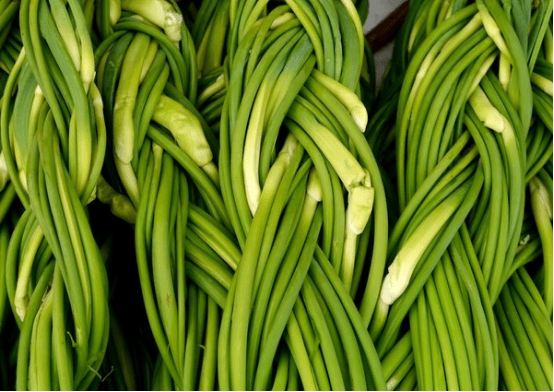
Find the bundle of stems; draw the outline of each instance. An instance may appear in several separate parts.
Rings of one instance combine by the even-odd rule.
[[[4,55],[2,63],[10,71],[2,97],[1,130],[3,160],[18,198],[25,209],[13,230],[5,257],[5,287],[15,320],[20,331],[17,346],[16,389],[66,389],[87,388],[95,377],[103,359],[108,337],[109,324],[106,269],[90,226],[86,206],[93,197],[104,160],[106,133],[98,87],[93,83],[94,61],[92,45],[84,11],[77,1],[23,1],[19,6],[19,34],[7,34],[6,45],[13,45],[20,39],[23,45],[13,65]]]
[[[523,382],[518,347],[506,345],[520,323],[541,325],[547,335],[551,336],[552,196],[552,133],[547,131],[553,115],[546,108],[551,98],[552,60],[546,45],[551,41],[552,2],[498,2],[490,0],[447,2],[430,0],[413,3],[404,26],[397,38],[394,55],[377,109],[370,125],[378,127],[368,136],[372,146],[396,150],[396,189],[392,185],[388,194],[397,194],[399,215],[391,233],[388,254],[388,273],[384,279],[377,310],[370,329],[393,389],[403,383],[423,389],[517,389],[552,388],[549,370],[552,366],[552,344],[546,336],[539,338],[532,328],[520,344],[526,344],[527,364],[536,363],[536,385]],[[510,301],[515,295],[510,283],[519,272],[535,276],[526,283],[545,313],[526,310],[522,302]],[[388,157],[379,157],[384,167]],[[409,330],[405,330],[404,320],[408,320]],[[394,137],[386,129],[394,129]]]
[[[208,348],[215,332],[205,333],[206,323],[213,329],[219,317],[217,306],[208,296],[186,277],[186,259],[196,254],[186,242],[194,207],[214,219],[218,225],[230,226],[219,190],[218,172],[212,151],[217,151],[217,143],[209,127],[196,109],[196,54],[190,33],[176,4],[164,1],[152,2],[122,1],[118,10],[112,2],[105,2],[100,23],[107,33],[95,52],[98,71],[96,76],[106,106],[106,122],[113,130],[110,155],[106,168],[104,203],[108,203],[115,214],[134,224],[136,259],[146,313],[158,351],[156,363],[152,371],[152,388],[196,389],[201,385],[213,387],[215,378],[215,357],[204,356],[199,348],[203,341]],[[113,14],[121,16],[114,20],[107,19]]]
[[[231,1],[229,10],[231,21],[227,34],[226,61],[223,72],[226,89],[219,128],[220,151],[219,158],[221,190],[242,255],[232,279],[222,318],[218,351],[218,380],[223,389],[265,389],[277,384],[285,386],[287,363],[293,359],[304,387],[308,389],[383,388],[384,380],[366,329],[376,303],[383,267],[387,234],[386,205],[379,169],[363,135],[367,121],[367,111],[360,99],[360,76],[364,61],[364,42],[359,18],[351,2],[316,1],[311,4],[293,1],[273,7],[265,2]],[[332,319],[324,309],[335,307],[324,295],[319,302],[308,272],[318,257],[333,267],[345,290],[358,306],[359,316],[344,325],[331,310]],[[369,263],[365,257],[368,248],[374,249]],[[321,346],[313,339],[321,336]],[[357,348],[356,339],[364,344]]]
[[[27,390],[552,390],[553,232],[553,51],[552,0],[413,0],[395,42],[393,56],[380,91],[376,92],[374,58],[363,32],[368,0],[0,0],[0,388]]]

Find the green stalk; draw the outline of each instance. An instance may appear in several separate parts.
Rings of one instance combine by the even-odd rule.
[[[153,126],[149,126],[147,133],[149,138],[163,148],[163,150],[172,156],[172,158],[184,168],[188,175],[190,175],[200,192],[204,201],[206,202],[209,213],[218,220],[221,220],[226,227],[230,226],[229,219],[220,194],[216,186],[207,175],[184,151],[179,148],[172,139]]]
[[[552,346],[552,342],[553,338],[550,332],[552,329],[552,323],[548,318],[548,314],[543,302],[537,292],[537,288],[534,286],[529,286],[525,283],[527,275],[524,274],[522,269],[518,269],[511,278],[511,284],[513,284],[518,295],[524,303],[528,312],[532,315],[531,319],[534,320],[540,330],[550,346]]]
[[[267,334],[268,320],[268,309],[276,278],[286,256],[291,253],[287,249],[296,249],[291,244],[297,230],[290,230],[290,228],[298,226],[306,193],[306,180],[307,176],[303,176],[303,181],[297,186],[287,204],[286,209],[282,212],[285,199],[282,195],[283,191],[287,192],[291,175],[296,169],[295,165],[290,165],[283,177],[276,197],[277,201],[272,208],[268,222],[268,227],[264,236],[264,240],[260,254],[260,260],[254,286],[255,298],[252,311],[251,331],[249,339],[248,374],[254,376],[262,333]],[[277,221],[281,221],[281,229],[276,233]],[[280,298],[274,295],[272,300],[279,302]],[[299,233],[303,235],[302,240],[305,239],[305,233]],[[298,245],[299,238],[294,242]],[[279,219],[281,212],[283,216]],[[306,344],[310,344],[309,339]]]
[[[169,239],[170,228],[172,219],[168,219],[170,216],[171,197],[173,189],[173,177],[174,163],[170,156],[160,151],[162,163],[158,190],[161,190],[156,198],[154,212],[154,217],[152,235],[152,274],[153,284],[159,309],[161,321],[165,331],[174,360],[179,358],[178,354],[179,350],[177,342],[179,338],[178,329],[177,299],[175,295],[176,291],[171,271],[172,257],[171,255],[172,251]],[[155,146],[154,155],[159,147]]]
[[[236,113],[236,122],[234,125],[230,148],[231,155],[230,164],[230,169],[232,181],[232,188],[234,196],[234,203],[237,207],[242,226],[244,231],[248,231],[250,224],[251,216],[246,195],[245,183],[243,169],[243,156],[246,137],[247,125],[257,90],[272,64],[279,61],[288,53],[292,50],[295,44],[301,37],[303,33],[292,30],[279,37],[277,41],[267,50],[256,69],[249,82],[240,101],[240,106]],[[233,85],[232,83],[228,90],[230,91]],[[230,79],[233,80],[233,74]]]
[[[63,74],[77,108],[71,115],[71,119],[69,123],[69,161],[75,163],[76,171],[71,174],[80,194],[85,190],[90,175],[92,148],[92,133],[90,121],[90,109],[86,95],[94,74],[94,61],[92,49],[88,34],[84,25],[82,10],[79,18],[75,18],[80,22],[77,27],[83,49],[82,53],[81,76],[74,66],[58,32],[55,26],[51,12],[50,14],[44,5],[40,10],[40,23],[41,30],[55,59]],[[64,136],[60,135],[62,142]],[[53,104],[49,101],[50,107]]]
[[[545,272],[544,275],[545,279],[543,285],[544,298],[547,311],[552,314],[553,263],[552,238],[552,201],[551,194],[537,176],[530,180],[531,206],[541,240],[542,246]]]
[[[412,350],[412,332],[406,332],[398,341],[388,354],[383,358],[382,362],[383,372],[385,379],[389,380],[393,374],[399,367],[407,357],[410,353],[410,351],[418,351],[413,348]],[[388,388],[389,390],[392,388]]]
[[[133,121],[133,111],[139,87],[141,67],[136,66],[143,63],[150,40],[148,36],[141,34],[136,34],[127,51],[122,65],[121,74],[113,108],[113,141],[115,160],[116,166],[123,184],[131,200],[136,207],[139,203],[139,192],[136,177],[132,168],[131,163],[133,156],[135,132]]]
[[[550,346],[548,344],[548,339],[544,339],[533,320],[531,316],[516,290],[511,290],[510,289],[513,303],[518,313],[533,347],[535,351],[535,354],[539,360],[540,365],[549,383],[552,384],[552,363]]]
[[[152,286],[150,271],[148,264],[148,250],[147,245],[144,239],[152,237],[146,235],[148,228],[149,205],[149,199],[153,199],[152,193],[157,192],[160,177],[162,162],[162,155],[159,146],[156,146],[150,163],[147,167],[147,171],[145,179],[145,186],[143,190],[144,197],[138,207],[137,216],[137,221],[135,231],[137,261],[139,276],[142,290],[143,298],[150,327],[164,363],[168,364],[167,370],[171,376],[179,386],[180,382],[179,373],[174,364],[172,359],[168,341],[164,332],[164,326],[162,321],[158,312],[153,285]]]
[[[54,264],[50,264],[43,273],[38,282],[30,301],[26,317],[21,327],[17,351],[16,388],[18,390],[28,390],[29,388],[28,382],[29,372],[29,359],[34,320],[41,306],[43,297],[47,291],[48,285],[53,273],[54,268]]]
[[[446,253],[441,264],[440,262],[436,268],[436,278],[435,283],[441,305],[450,336],[462,336],[462,339],[451,339],[453,348],[455,353],[454,357],[457,369],[459,385],[463,389],[475,389],[479,388],[477,380],[478,375],[477,360],[477,355],[474,349],[475,344],[471,335],[470,317],[464,306],[456,306],[453,304],[461,304],[464,300],[463,295],[457,286],[457,279],[451,265],[451,261]],[[452,272],[452,279],[448,279],[447,275],[447,271]]]
[[[404,291],[407,287],[411,276],[415,268],[421,257],[431,242],[457,210],[462,201],[465,193],[456,192],[435,208],[433,212],[426,217],[406,241],[389,267],[389,274],[385,276],[382,286],[380,300],[390,306]]]
[[[318,264],[312,263],[310,274],[318,286],[322,288],[321,294],[329,301],[332,291],[330,288],[332,286],[347,313],[356,333],[359,344],[361,344],[364,354],[365,363],[367,363],[372,377],[372,381],[368,383],[370,387],[374,384],[375,389],[386,389],[386,382],[382,370],[381,364],[373,343],[369,334],[364,320],[346,289],[342,283],[340,278],[319,247],[316,247],[315,254]],[[324,279],[320,272],[324,272],[327,279]],[[340,318],[345,316],[335,316],[335,318]],[[326,280],[331,286],[327,285]],[[335,309],[332,306],[331,310]]]
[[[439,297],[436,286],[434,277],[432,274],[427,281],[425,288],[433,322],[436,329],[439,344],[443,360],[443,364],[447,383],[448,390],[458,390],[460,387],[458,380],[458,372],[456,368],[456,359],[459,353],[454,354],[452,345],[452,341],[442,308],[439,302]],[[460,375],[460,377],[466,377],[469,375],[465,374],[464,375]]]
[[[216,303],[212,300],[208,298],[208,314],[205,340],[204,345],[205,349],[203,357],[198,389],[201,390],[213,390],[215,385],[216,375],[217,342],[219,321],[219,310]]]
[[[31,367],[30,372],[31,388],[38,390],[49,390],[52,388],[51,377],[51,354],[52,340],[51,341],[52,332],[53,294],[50,292],[44,300],[35,320],[36,336],[36,340],[30,342],[33,348],[31,352]],[[33,362],[33,353],[36,361],[36,373],[32,370]],[[34,374],[36,377],[36,384],[32,384]]]
[[[411,391],[416,390],[418,389],[417,382],[416,371],[415,367],[412,367],[412,368],[402,380],[400,383],[396,388],[397,391]]]
[[[525,388],[530,389],[534,389],[538,388],[535,383],[533,375],[533,370],[529,368],[530,364],[526,361],[522,351],[518,343],[515,335],[501,301],[498,301],[495,305],[495,312],[498,320],[498,324],[500,328],[499,332],[499,340],[506,340],[506,347],[510,357],[512,357],[515,363],[514,364],[519,374]],[[528,354],[527,357],[532,356]]]
[[[293,316],[289,318],[287,325],[287,335],[284,337],[288,345],[291,349],[291,353],[293,357],[301,379],[303,388],[307,390],[318,390],[320,389],[314,375],[314,371],[311,365],[310,353],[307,352],[303,341],[301,332],[295,317]]]
[[[204,249],[200,248],[195,242],[188,240],[185,242],[187,250],[187,256],[188,260],[208,274],[226,289],[229,290],[231,280],[233,275],[229,269],[224,267],[223,260],[219,259],[217,255],[213,255],[209,253],[210,248]],[[193,233],[187,234],[188,238],[193,238]],[[198,241],[202,241],[199,238]]]
[[[369,366],[370,358],[364,357],[365,354],[362,346],[366,343],[359,343],[355,325],[351,321],[346,310],[340,300],[339,295],[332,290],[324,292],[323,288],[319,288],[315,293],[318,294],[320,303],[325,304],[329,314],[331,316],[328,325],[335,324],[338,336],[336,337],[335,346],[338,351],[343,351],[346,366],[342,373],[349,374],[346,384],[350,388],[354,390],[375,388],[374,375],[366,374],[372,372]],[[317,287],[314,280],[314,287]]]
[[[265,341],[267,336],[267,329],[273,322],[277,308],[281,303],[284,291],[289,289],[288,282],[297,266],[297,261],[306,244],[306,239],[311,226],[318,203],[321,201],[321,188],[316,170],[312,169],[309,175],[306,193],[300,214],[300,218],[296,226],[290,243],[289,248],[285,254],[273,285],[269,306],[266,310],[265,323],[265,331],[263,341]]]
[[[387,381],[387,390],[395,390],[408,374],[410,370],[414,369],[413,364],[414,366],[414,356],[412,352],[401,365]]]
[[[212,153],[204,134],[199,120],[188,110],[177,102],[166,96],[162,95],[153,114],[152,119],[169,130],[179,146],[185,153],[191,157],[194,162],[204,170],[214,183],[218,184],[218,175],[216,166],[212,161]]]
[[[170,2],[163,0],[150,1],[134,0],[121,0],[121,9],[139,14],[156,25],[164,29],[165,33],[172,41],[177,42],[181,40],[181,25],[183,22],[183,17],[173,6]]]
[[[25,49],[22,50],[8,78],[2,99],[2,108],[0,112],[1,120],[1,136],[2,152],[12,184],[13,184],[19,199],[20,199],[24,207],[29,206],[29,198],[18,174],[17,167],[12,147],[10,132],[9,118],[11,98],[20,73],[22,68],[25,63],[26,59]]]
[[[61,184],[58,179],[56,164],[56,157],[60,153],[55,132],[52,116],[49,116],[46,127],[49,131],[43,131],[41,140],[36,139],[37,143],[37,158],[40,157],[40,165],[44,168],[43,183],[45,194],[51,197],[41,199],[43,213],[48,214],[51,208],[50,235],[58,239],[61,253],[55,255],[57,260],[65,265],[62,271],[68,290],[72,311],[74,315],[75,329],[74,344],[78,356],[75,373],[78,380],[85,372],[89,351],[87,341],[90,335],[90,302],[85,301],[86,296],[90,297],[90,291],[83,292],[83,285],[90,289],[90,282],[81,282],[83,278],[88,279],[88,272],[83,264],[78,262],[71,243],[70,229],[66,220],[64,209],[60,195],[63,191],[59,189]],[[40,167],[39,177],[43,173]]]
[[[285,390],[288,381],[289,361],[291,360],[286,349],[283,349],[278,352],[280,353],[278,361],[273,384],[272,391],[280,391]]]
[[[2,330],[6,319],[7,314],[8,298],[8,294],[6,289],[7,285],[6,283],[7,277],[6,268],[6,264],[5,262],[0,265],[0,289],[3,293],[0,297],[0,331]],[[7,224],[3,224],[0,228],[0,256],[3,260],[7,261],[8,250],[10,237],[10,232],[8,228]]]
[[[522,390],[524,389],[521,382],[521,376],[519,370],[516,370],[508,352],[500,332],[499,330],[499,334],[500,338],[499,340],[500,362],[500,370],[502,374],[503,380],[506,386],[512,390]]]
[[[191,230],[197,234],[213,250],[235,271],[241,256],[239,248],[234,241],[234,237],[227,230],[211,217],[195,206],[191,205],[189,214],[191,226]]]
[[[197,383],[197,365],[195,352],[198,348],[199,343],[197,340],[197,317],[198,295],[197,288],[193,285],[189,285],[187,292],[188,309],[187,310],[187,319],[188,327],[186,333],[186,341],[183,365],[183,380],[184,390],[195,390]]]
[[[65,169],[59,155],[55,155],[58,180],[60,183],[60,194],[68,194],[69,202],[72,206],[77,224],[77,229],[82,240],[83,248],[87,262],[88,274],[90,276],[91,294],[92,292],[90,310],[92,314],[91,329],[91,334],[89,342],[89,346],[90,352],[87,366],[95,371],[86,373],[82,380],[78,379],[81,387],[89,385],[102,362],[108,340],[109,328],[109,313],[107,299],[108,288],[106,272],[104,262],[97,245],[94,239],[83,207],[75,189],[72,187],[66,187],[70,180],[69,175]]]
[[[470,187],[458,211],[453,215],[452,219],[442,231],[442,233],[436,241],[434,246],[427,251],[423,258],[426,262],[421,267],[408,288],[406,293],[399,299],[399,303],[392,308],[382,335],[379,340],[377,350],[380,355],[386,353],[391,346],[396,335],[401,322],[408,311],[417,294],[423,286],[427,278],[450,242],[455,233],[459,230],[460,226],[474,204],[483,184],[483,178],[482,169],[478,168]],[[461,189],[468,189],[469,184],[466,183]]]
[[[432,373],[433,389],[436,390],[446,390],[448,386],[447,370],[443,357],[441,344],[439,340],[438,331],[432,317],[431,311],[427,314],[428,318],[428,323],[430,330],[431,359],[431,363],[437,364],[431,368]]]
[[[340,372],[340,368],[329,332],[325,323],[324,316],[315,298],[313,283],[307,280],[302,287],[302,294],[311,317],[314,323],[317,332],[321,340],[322,350],[327,366],[327,370],[332,388],[336,390],[344,390],[344,383],[343,376]]]
[[[406,193],[405,185],[404,170],[399,170],[405,166],[406,154],[407,131],[408,113],[412,112],[412,108],[415,95],[420,87],[422,77],[427,74],[428,69],[439,52],[447,41],[454,42],[467,38],[467,34],[472,32],[477,26],[470,25],[463,29],[462,26],[466,26],[466,20],[474,16],[476,9],[476,5],[472,5],[465,8],[448,19],[430,34],[420,46],[414,55],[406,72],[398,106],[397,133],[398,140],[397,151],[398,184],[400,205],[403,210],[409,199]],[[477,24],[475,19],[473,25]]]
[[[307,349],[310,353],[313,370],[317,384],[320,390],[330,390],[331,388],[323,357],[321,350],[320,340],[319,340],[311,322],[302,297],[299,297],[295,303],[293,314],[290,319],[294,318],[298,323]]]
[[[246,389],[246,356],[247,350],[245,333],[248,329],[249,310],[251,305],[252,287],[256,269],[255,261],[259,252],[268,215],[281,179],[290,159],[290,153],[279,154],[279,158],[274,165],[264,187],[257,212],[253,219],[250,231],[251,235],[248,236],[241,261],[237,270],[235,279],[237,286],[241,287],[242,293],[239,297],[236,297],[233,306],[225,308],[224,317],[226,313],[233,313],[233,321],[230,331],[230,338],[233,360],[230,364],[231,374],[231,384],[234,389]],[[291,140],[293,144],[298,143]]]
[[[330,91],[312,78],[307,83],[317,96],[321,98],[328,108],[343,126],[346,133],[356,147],[360,163],[367,172],[365,179],[370,185],[369,189],[363,186],[356,186],[352,196],[354,200],[360,196],[364,203],[352,203],[349,207],[350,218],[348,226],[351,231],[350,236],[362,234],[367,223],[368,214],[373,214],[375,220],[374,229],[374,244],[372,256],[372,267],[367,278],[367,290],[364,292],[360,308],[365,320],[369,324],[379,294],[377,290],[371,289],[381,284],[385,263],[387,239],[387,228],[386,201],[380,172],[372,152],[363,135],[342,104],[333,95]],[[356,258],[356,253],[350,250],[345,256],[347,261],[342,263],[347,267],[344,275],[349,281],[351,277],[352,265]],[[346,181],[345,185],[349,190],[352,185]],[[366,207],[375,204],[374,214],[372,209]],[[341,171],[336,168],[337,174],[341,178]],[[337,164],[327,156],[332,164]],[[355,215],[356,219],[352,219]]]
[[[65,319],[64,288],[64,283],[60,268],[58,263],[56,263],[53,280],[52,289],[52,293],[54,302],[53,317],[52,345],[56,371],[61,389],[69,388],[73,389],[74,382],[73,377],[73,364],[70,346],[68,344]]]
[[[278,302],[270,301],[268,309],[257,369],[255,375],[254,388],[259,389],[268,383],[270,366],[269,365],[274,357],[279,339],[278,338],[284,331],[287,321],[293,309],[294,303],[300,291],[310,265],[321,225],[321,213],[317,213],[316,207],[322,198],[315,170],[310,177],[307,190],[308,196],[305,200],[301,220],[298,227],[303,227],[306,219],[308,223],[309,231],[305,234],[300,231],[297,238],[306,237],[305,244],[292,242],[290,249],[299,248],[296,258],[287,256],[283,262],[282,269],[275,283],[272,297]],[[289,276],[290,266],[294,267],[294,272]],[[278,303],[278,307],[274,306],[273,303]]]

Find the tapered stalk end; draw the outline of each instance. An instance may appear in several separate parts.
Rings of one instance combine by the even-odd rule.
[[[213,155],[204,133],[200,122],[197,117],[178,102],[164,95],[162,95],[154,112],[152,119],[169,130],[175,139],[180,148],[190,156],[198,166],[203,167],[207,165],[212,161]]]
[[[9,174],[6,161],[5,160],[4,151],[0,152],[0,191],[2,191],[5,187],[9,181]]]
[[[171,41],[178,42],[181,40],[181,27],[183,22],[183,18],[181,14],[175,10],[170,2],[163,0],[121,0],[121,9],[124,10],[135,12],[156,25],[164,29],[165,32]]]
[[[388,314],[389,309],[389,305],[380,300],[377,303],[369,328],[369,332],[371,337],[373,341],[377,340],[381,334],[385,325]]]
[[[119,0],[110,0],[109,6],[110,8],[110,13],[109,18],[110,16],[110,22],[111,26],[113,26],[117,23],[121,16],[121,1]]]

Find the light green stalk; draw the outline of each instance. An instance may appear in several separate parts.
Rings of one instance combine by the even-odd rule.
[[[505,55],[508,61],[511,62],[511,55],[509,51],[499,28],[494,19],[490,14],[487,8],[483,3],[477,2],[477,6],[482,19],[483,25],[486,31],[490,38],[494,41],[496,45],[503,55]]]
[[[368,120],[368,115],[364,104],[360,100],[356,94],[342,84],[333,79],[316,69],[313,70],[312,76],[334,94],[335,97],[347,108],[353,119],[363,133],[365,131]]]
[[[140,79],[141,84],[143,82],[154,61],[158,51],[158,44],[156,40],[152,40],[149,45],[146,54],[142,67]]]
[[[107,138],[106,126],[104,118],[104,104],[99,90],[96,84],[92,83],[89,91],[89,95],[91,101],[96,124],[96,140],[91,168],[87,187],[81,196],[82,200],[87,202],[87,204],[93,201],[96,197],[96,183],[99,179],[102,168],[106,150]]]
[[[498,76],[500,82],[505,91],[507,91],[509,86],[511,75],[511,65],[507,57],[504,53],[501,53],[500,56]]]
[[[495,58],[496,58],[496,54],[491,54],[483,63],[479,69],[471,86],[468,92],[468,98],[471,96],[480,83],[482,79],[488,71],[494,62]]]
[[[40,308],[35,317],[33,324],[33,329],[30,347],[29,380],[29,390],[51,390],[51,354],[50,349],[52,330],[51,325],[53,313],[53,294],[47,293],[42,303]]]
[[[545,55],[546,61],[547,61],[551,64],[552,64],[554,59],[554,55],[553,40],[552,31],[548,28],[545,35],[544,41]]]
[[[180,148],[191,157],[196,164],[211,178],[214,183],[218,184],[218,173],[217,168],[213,162],[213,155],[204,133],[200,122],[196,116],[182,105],[176,101],[164,95],[162,95],[154,112],[152,119],[169,130],[172,134]]]
[[[295,14],[291,12],[287,12],[275,18],[270,27],[271,31],[282,25],[296,18]]]
[[[546,307],[550,315],[552,315],[553,307],[553,235],[552,220],[553,216],[551,195],[547,188],[538,177],[533,177],[529,184],[531,199],[531,206],[541,241],[543,253],[544,265],[544,299]]]
[[[292,357],[294,358],[295,363],[299,364],[298,369],[300,378],[306,390],[318,390],[318,386],[311,362],[310,352],[309,354],[302,338],[302,334],[300,326],[296,318],[293,314],[288,320],[287,327],[287,332],[285,338],[291,350]]]
[[[5,160],[4,151],[0,151],[0,192],[3,190],[9,181],[9,172],[7,166],[7,164]]]
[[[439,40],[429,51],[418,68],[417,72],[404,107],[404,114],[401,119],[399,129],[399,143],[404,143],[413,116],[409,113],[417,112],[422,101],[422,96],[427,90],[433,79],[428,77],[428,73],[435,74],[438,70],[451,56],[455,49],[482,27],[481,15],[477,13],[472,18],[462,29],[450,38],[444,44]],[[400,166],[404,165],[405,159],[403,150],[405,146],[399,146],[398,162]],[[403,199],[407,190],[400,188],[401,204],[407,203]],[[399,175],[404,175],[402,170]],[[405,181],[401,180],[401,184]]]
[[[531,77],[531,81],[547,94],[551,96],[553,96],[553,82],[550,80],[542,76],[532,72]]]
[[[96,189],[96,195],[99,201],[110,206],[110,211],[116,216],[131,224],[136,223],[136,210],[129,198],[118,192],[108,184],[102,176],[101,176],[98,181]]]
[[[261,188],[259,180],[259,167],[260,151],[263,133],[264,114],[267,106],[268,84],[264,81],[261,85],[251,112],[250,118],[245,141],[243,157],[243,167],[246,196],[251,213],[254,215],[257,208],[261,192]]]
[[[197,67],[199,74],[199,76],[203,76],[207,73],[204,69],[204,63],[207,56],[208,46],[211,38],[211,34],[213,27],[213,23],[210,23],[204,35],[202,40],[198,46],[196,56]]]
[[[418,262],[432,241],[455,212],[465,197],[465,192],[456,191],[450,196],[435,208],[418,226],[405,242],[388,269],[389,273],[385,277],[382,284],[380,299],[385,305],[392,305],[397,298],[405,291],[408,285],[412,274]]]
[[[423,25],[425,21],[425,18],[419,17],[414,21],[414,22],[409,35],[408,40],[407,49],[407,53],[411,55],[415,42],[419,35],[419,34],[423,28]]]
[[[31,280],[31,276],[34,260],[39,247],[43,238],[43,233],[40,226],[36,226],[25,248],[25,251],[21,258],[20,265],[14,299],[14,304],[16,312],[22,322],[24,320],[28,304],[29,304],[29,284]]]
[[[163,0],[121,0],[121,9],[124,10],[133,12],[140,15],[151,22],[163,29],[170,40],[176,43],[181,40],[181,28],[183,21],[183,17],[173,6],[170,2]]]
[[[375,342],[378,339],[386,323],[387,318],[389,309],[389,305],[388,305],[381,301],[378,301],[375,308],[371,322],[369,328],[369,332],[371,337]]]
[[[76,0],[69,0],[69,5],[73,14],[77,35],[80,45],[81,65],[80,70],[80,74],[84,87],[85,92],[88,92],[91,83],[93,82],[96,70],[95,67],[95,63],[94,52],[91,39],[81,4]]]
[[[258,256],[269,210],[272,204],[283,176],[299,143],[295,137],[290,134],[284,144],[288,147],[282,149],[274,163],[264,185],[264,189],[260,198],[260,207],[253,219],[250,231],[252,235],[248,237],[249,242],[246,244],[234,284],[241,288],[241,292],[234,294],[234,302],[227,301],[228,307],[223,314],[232,314],[232,323],[229,334],[230,340],[223,344],[230,344],[233,357],[230,363],[230,382],[234,389],[245,390],[246,384],[247,333],[249,329],[252,300],[252,289],[255,277],[256,261]],[[220,342],[220,354],[221,352],[221,340]]]
[[[360,53],[360,57],[363,57],[364,39],[363,27],[361,22],[357,11],[355,6],[351,0],[341,0],[342,4],[344,5],[354,24],[356,29],[357,36]]]
[[[136,177],[131,164],[133,157],[135,134],[133,119],[133,114],[139,86],[142,67],[150,40],[149,37],[143,34],[137,34],[129,46],[122,65],[121,76],[115,99],[113,117],[113,138],[115,162],[119,175],[126,190],[133,204],[137,207],[139,198],[139,191]]]
[[[67,50],[78,72],[81,68],[81,55],[75,32],[68,12],[64,2],[60,0],[49,0],[53,19],[60,34],[65,44]]]
[[[352,282],[356,259],[357,247],[357,237],[362,234],[367,224],[373,208],[374,198],[374,188],[364,184],[355,186],[355,187],[349,190],[348,199],[348,206],[346,212],[346,228],[345,243],[343,253],[343,260],[341,266],[341,277],[347,289],[350,290]]]
[[[370,188],[371,182],[368,172],[363,168],[358,161],[340,141],[331,130],[319,123],[311,113],[298,104],[294,104],[289,113],[294,121],[300,124],[317,145],[323,154],[329,161],[346,188],[349,191],[356,187],[363,185]]]
[[[95,6],[95,0],[85,0],[85,3],[83,7],[83,12],[85,17],[87,30],[90,35],[92,32],[93,24],[95,16],[96,7]]]
[[[202,92],[198,97],[197,102],[198,107],[202,106],[205,102],[218,92],[222,91],[225,87],[225,79],[223,74],[217,77],[215,82],[205,89]]]
[[[70,165],[69,169],[71,177],[75,183],[75,188],[80,196],[83,192],[89,178],[92,158],[92,149],[91,134],[88,132],[83,132],[83,129],[78,128],[77,122],[78,115],[75,110],[72,114],[69,125],[69,129],[70,145],[75,147],[69,150],[69,162],[75,162],[75,164]]]
[[[121,0],[109,0],[110,21],[110,23],[113,27],[116,24],[121,16]]]
[[[178,185],[173,183],[174,162],[168,154],[164,154],[164,150],[158,145],[154,143],[152,147],[154,158],[162,161],[161,173],[158,187],[159,191],[156,197],[153,213],[152,244],[152,278],[161,321],[163,326],[174,361],[179,359],[179,339],[178,300],[175,286],[177,282],[172,275],[172,265],[175,266],[175,256],[172,252],[170,237],[170,226],[168,219],[171,209],[171,200],[174,188]]]
[[[486,127],[500,133],[509,133],[513,134],[513,130],[509,122],[492,104],[484,92],[480,87],[477,87],[471,96],[469,102],[480,120],[482,121]]]
[[[371,185],[371,179],[367,170],[363,168],[358,161],[331,130],[319,123],[311,112],[299,104],[294,104],[289,112],[293,120],[300,124],[313,140],[332,166],[349,193],[349,201],[346,213],[346,241],[343,253],[343,260],[341,268],[341,277],[349,289],[352,281],[356,255],[356,239],[363,232],[371,214],[374,200],[374,190]]]
[[[39,85],[37,85],[34,92],[34,95],[29,115],[29,119],[26,146],[30,145],[36,131],[40,112],[45,102],[45,97]],[[17,136],[16,134],[14,146],[16,160],[19,171],[19,175],[22,180],[23,184],[26,184],[26,173],[25,175],[27,152],[24,157],[21,154],[21,150],[19,145]]]

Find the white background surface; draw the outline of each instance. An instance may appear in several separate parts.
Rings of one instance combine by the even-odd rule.
[[[369,0],[369,13],[364,25],[364,29],[365,33],[369,32],[375,27],[399,6],[404,0]],[[380,87],[383,74],[391,58],[392,54],[393,43],[392,42],[374,54],[376,73],[376,80],[377,88]]]

